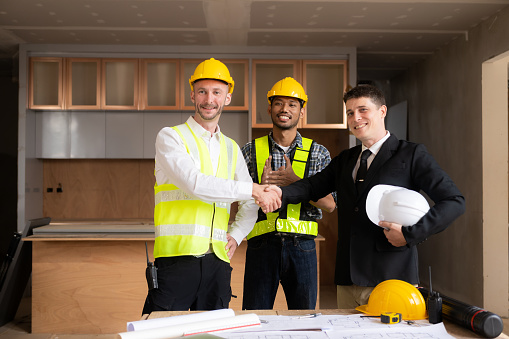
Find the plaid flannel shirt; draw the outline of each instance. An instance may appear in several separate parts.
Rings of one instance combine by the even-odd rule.
[[[310,152],[308,160],[309,164],[309,177],[319,172],[327,166],[331,161],[330,153],[324,146],[315,142]],[[273,139],[271,130],[269,134],[269,139],[272,145],[270,153],[272,156],[272,170],[276,170],[281,167],[286,165],[284,155],[285,154],[292,160],[294,160],[290,156],[297,146],[302,148],[302,137],[299,132],[286,153],[283,150]],[[252,142],[250,142],[245,145],[241,149],[245,159],[250,174],[254,182],[258,182],[258,179],[255,175],[256,163],[253,163],[253,154],[255,153]],[[314,219],[321,219],[322,215],[322,211],[312,205],[308,201],[302,204],[303,209],[307,214],[308,216]],[[336,199],[335,192],[333,193],[334,199]]]

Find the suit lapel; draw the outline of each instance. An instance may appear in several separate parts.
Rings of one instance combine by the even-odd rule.
[[[350,196],[356,196],[357,194],[357,189],[352,174],[358,158],[363,147],[359,145],[352,149],[350,153],[346,168],[346,173],[348,174],[344,177],[347,177],[347,181],[346,186],[349,191]]]
[[[362,195],[363,191],[373,186],[371,182],[375,177],[379,170],[382,168],[386,161],[390,159],[397,148],[399,141],[393,134],[385,141],[369,167],[366,176],[364,183],[361,187],[361,191],[359,195]]]

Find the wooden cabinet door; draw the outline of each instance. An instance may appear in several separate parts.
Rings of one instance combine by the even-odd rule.
[[[64,86],[63,79],[63,70],[64,72],[63,58],[43,57],[30,57],[29,88],[29,108],[34,109],[64,109],[63,90]]]
[[[267,94],[276,82],[286,77],[292,77],[298,81],[300,73],[298,60],[254,60],[252,66],[252,123],[252,127],[265,128],[272,128],[272,121],[270,116],[268,113],[268,105]]]
[[[320,128],[343,129],[347,128],[345,107],[343,101],[343,97],[347,84],[347,60],[317,60],[315,61],[303,61],[303,86],[309,98],[303,121],[302,128]]]
[[[138,84],[139,78],[139,63],[138,59],[102,59],[101,103],[101,108],[111,110],[138,110],[138,98],[139,88]]]
[[[169,59],[142,59],[141,70],[141,88],[140,109],[145,110],[175,110],[179,108],[180,90],[179,82],[180,78],[179,60]]]
[[[100,59],[86,58],[67,58],[66,77],[67,81],[66,92],[66,109],[81,109],[96,110],[100,109],[100,95],[101,63]]]

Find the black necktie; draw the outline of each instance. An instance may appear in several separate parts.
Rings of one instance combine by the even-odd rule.
[[[359,169],[358,169],[356,177],[356,186],[359,187],[359,184],[363,182],[365,178],[367,171],[367,161],[368,157],[372,154],[370,150],[368,149],[367,149],[362,152],[361,156]]]

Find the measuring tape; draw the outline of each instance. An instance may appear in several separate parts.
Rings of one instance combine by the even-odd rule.
[[[391,312],[385,312],[381,314],[381,322],[387,324],[396,324],[401,322],[402,318],[402,317],[401,313]]]

